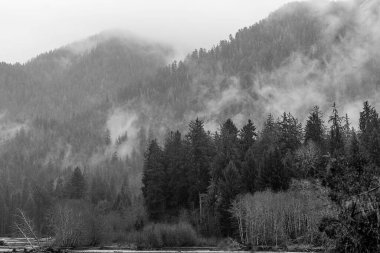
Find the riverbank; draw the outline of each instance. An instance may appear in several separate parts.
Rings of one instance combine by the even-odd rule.
[[[219,253],[234,252],[238,253],[259,252],[267,253],[274,252],[288,253],[293,252],[321,252],[325,250],[319,246],[319,248],[308,245],[293,245],[285,248],[281,247],[259,246],[251,250],[246,250],[242,248],[231,247],[231,245],[223,245],[207,247],[208,246],[200,247],[166,247],[154,249],[137,249],[129,247],[125,245],[111,245],[99,247],[68,248],[61,248],[51,247],[52,238],[43,238],[38,240],[38,241],[32,238],[20,238],[2,237],[0,240],[0,253],[13,252],[38,252],[61,253],[128,253],[132,252],[147,253],[175,253],[179,252],[194,253]]]

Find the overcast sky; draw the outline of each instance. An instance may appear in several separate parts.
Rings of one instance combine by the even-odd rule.
[[[290,0],[285,0],[137,0],[0,0],[0,60],[11,63],[18,62],[24,62],[38,54],[57,48],[72,42],[80,40],[105,30],[125,30],[140,36],[172,44],[178,51],[180,55],[200,47],[209,48],[223,39],[227,39],[229,34],[235,34],[238,29],[251,25],[263,18]]]

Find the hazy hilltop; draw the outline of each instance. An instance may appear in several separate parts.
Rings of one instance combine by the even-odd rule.
[[[23,65],[17,64],[12,65],[4,63],[0,63],[0,107],[2,111],[6,111],[9,116],[23,120],[30,119],[36,116],[49,119],[66,120],[76,114],[92,109],[107,100],[112,101],[120,88],[138,84],[140,80],[155,73],[158,67],[161,67],[167,63],[169,57],[173,51],[167,46],[147,42],[122,33],[112,32],[105,32],[89,38],[40,55],[32,59]]]
[[[329,109],[333,102],[337,102],[338,106],[357,122],[357,113],[363,100],[369,100],[378,106],[378,88],[380,84],[379,57],[379,31],[374,27],[379,27],[379,1],[355,1],[349,2],[315,3],[309,2],[291,3],[273,13],[269,17],[250,27],[241,29],[233,36],[210,49],[195,50],[182,61],[173,63],[159,70],[157,75],[138,86],[125,87],[120,97],[122,101],[129,101],[136,98],[135,94],[141,94],[134,106],[128,105],[130,109],[157,119],[165,125],[173,128],[173,124],[186,122],[198,116],[205,119],[207,128],[214,131],[222,121],[229,117],[233,118],[239,125],[248,118],[252,118],[260,124],[268,113],[278,115],[285,111],[289,111],[303,119],[314,104],[319,104],[324,112]],[[136,108],[144,107],[144,112]],[[138,88],[139,92],[133,91]]]

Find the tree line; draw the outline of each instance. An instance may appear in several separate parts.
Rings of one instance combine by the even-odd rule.
[[[380,161],[380,121],[376,109],[365,101],[360,117],[358,131],[353,128],[347,115],[341,116],[334,102],[327,123],[317,105],[312,109],[303,128],[299,120],[290,113],[285,113],[276,119],[270,114],[267,118],[261,131],[257,131],[255,124],[250,120],[239,130],[231,119],[227,119],[220,127],[219,131],[212,133],[205,130],[203,121],[198,118],[190,122],[188,131],[184,136],[178,131],[173,131],[168,134],[161,147],[156,139],[151,140],[146,150],[143,171],[143,194],[148,214],[152,220],[167,220],[172,215],[177,215],[183,209],[198,209],[200,204],[200,195],[206,195],[207,210],[211,212],[215,222],[213,233],[231,237],[236,231],[236,225],[231,218],[231,203],[238,195],[262,191],[269,189],[275,192],[286,191],[289,187],[292,179],[320,180],[324,186],[330,188],[330,200],[340,207],[341,213],[338,219],[341,229],[348,226],[342,223],[343,214],[349,215],[344,204],[354,195],[365,191],[378,182],[374,179],[378,176]],[[331,230],[337,230],[338,225],[334,228],[321,226],[331,236]],[[362,218],[350,217],[355,220],[367,221],[367,213]]]

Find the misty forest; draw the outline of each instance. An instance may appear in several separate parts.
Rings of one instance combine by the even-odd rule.
[[[351,3],[335,1],[321,4],[311,2],[296,2],[287,4],[256,24],[242,29],[208,49],[196,49],[181,60],[174,60],[174,50],[169,46],[114,32],[105,32],[40,55],[23,64],[0,63],[0,237],[52,238],[52,247],[68,248],[113,245],[134,249],[158,249],[168,247],[218,247],[222,249],[271,249],[288,250],[295,245],[300,248],[338,252],[379,252],[380,246],[380,89],[380,2],[376,0],[357,1]]]

